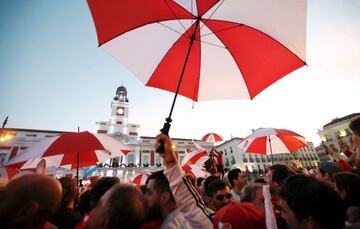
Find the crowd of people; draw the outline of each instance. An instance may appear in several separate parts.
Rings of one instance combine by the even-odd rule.
[[[123,183],[116,177],[105,177],[94,179],[88,189],[79,193],[76,181],[70,177],[54,178],[46,175],[34,174],[23,175],[9,182],[0,192],[0,228],[145,228],[243,228],[247,229],[264,228],[272,229],[281,228],[306,228],[325,229],[360,228],[360,176],[358,171],[360,163],[360,117],[351,122],[350,127],[353,133],[351,140],[351,149],[345,147],[341,140],[339,144],[349,157],[349,161],[340,157],[329,147],[323,146],[336,161],[330,162],[321,162],[315,170],[303,172],[281,164],[276,164],[269,167],[265,179],[250,180],[247,173],[237,168],[221,174],[195,178],[183,171],[179,163],[170,138],[162,133],[157,136],[156,148],[164,143],[164,152],[160,154],[164,163],[164,170],[152,173],[148,178],[145,185],[139,186]]]

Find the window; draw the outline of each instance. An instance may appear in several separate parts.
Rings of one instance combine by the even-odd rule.
[[[350,129],[347,128],[344,130],[346,134],[346,136],[352,135],[352,133]]]
[[[234,156],[231,156],[231,164],[235,164],[236,162]]]
[[[233,153],[233,149],[230,145],[230,153]]]
[[[179,154],[179,159],[180,165],[185,157],[184,154]]]
[[[162,164],[162,160],[159,154],[156,154],[155,157],[155,164]]]
[[[7,153],[0,153],[0,163],[4,163],[7,155]]]
[[[135,155],[133,154],[128,154],[127,158],[128,160],[128,165],[131,164],[135,164]]]
[[[142,154],[142,163],[145,164],[150,164],[150,158],[149,154]]]

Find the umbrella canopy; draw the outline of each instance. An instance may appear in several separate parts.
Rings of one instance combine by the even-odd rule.
[[[197,165],[202,166],[209,158],[208,154],[207,153],[204,149],[199,149],[194,151],[193,151],[189,153],[186,153],[185,157],[182,162],[182,165]]]
[[[177,95],[180,94],[195,101],[206,100],[233,99],[252,99],[267,87],[291,72],[305,65],[306,57],[306,0],[295,0],[291,1],[281,0],[228,0],[224,1],[216,0],[177,1],[167,0],[109,0],[105,1],[87,0],[95,23],[99,46],[109,53],[138,77],[145,85],[176,93],[167,122],[171,123],[171,117]],[[164,129],[171,127],[164,125]]]
[[[198,165],[185,165],[181,167],[185,173],[186,174],[191,174],[195,176],[196,178],[201,177],[206,177],[210,175],[211,174],[207,172],[206,169]]]
[[[224,141],[223,137],[220,135],[216,133],[209,133],[205,135],[202,138],[203,141],[209,142],[213,142],[213,143],[217,142]]]
[[[126,151],[130,150],[130,148],[110,136],[103,134],[93,134],[86,131],[85,132],[73,133],[64,133],[54,137],[47,138],[33,145],[7,162],[6,165],[10,165],[17,166],[22,169],[35,168],[41,159],[43,157],[46,161],[47,167],[56,166],[64,166],[68,168],[77,168],[77,162],[80,167],[89,166],[106,160],[113,157],[123,156],[122,150]]]
[[[133,176],[130,180],[132,184],[139,185],[145,185],[147,179],[150,175],[150,173],[148,172],[140,172],[142,173],[138,173]]]
[[[287,130],[283,129],[267,128],[259,128],[250,135],[241,141],[239,145],[245,152],[252,153],[265,154],[263,155],[272,154],[291,153],[303,147],[307,146],[307,144],[304,137],[294,132]]]

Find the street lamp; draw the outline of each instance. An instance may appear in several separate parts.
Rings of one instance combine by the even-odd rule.
[[[5,132],[3,133],[1,133],[0,140],[0,142],[10,141],[12,139],[13,135],[11,133]]]

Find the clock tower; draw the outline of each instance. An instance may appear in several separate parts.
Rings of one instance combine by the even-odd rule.
[[[114,134],[119,133],[127,135],[131,137],[138,137],[137,129],[141,126],[136,124],[132,124],[128,122],[129,110],[129,100],[127,96],[127,89],[123,86],[117,87],[116,93],[111,103],[111,110],[110,121],[100,121],[96,122],[96,132],[101,133]]]
[[[127,130],[128,122],[128,115],[129,101],[127,97],[127,89],[123,86],[121,86],[117,88],[116,93],[111,103],[111,109],[110,126],[109,133],[114,133],[119,132],[123,133],[128,134],[128,128]]]

